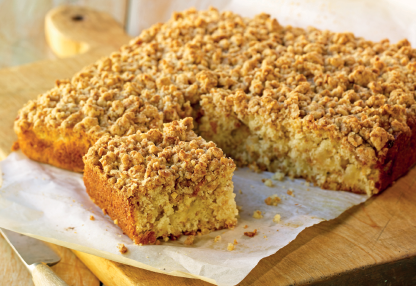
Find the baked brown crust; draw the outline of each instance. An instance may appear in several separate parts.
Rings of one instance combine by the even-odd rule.
[[[50,134],[41,139],[32,129],[29,129],[18,133],[18,138],[19,146],[23,153],[27,155],[30,159],[72,171],[79,172],[83,172],[84,166],[82,158],[87,152],[93,143],[93,141],[88,139],[88,135],[84,134],[83,132],[74,134],[71,130],[67,132],[65,137],[50,136]]]
[[[408,133],[402,133],[392,142],[393,146],[390,147],[388,152],[383,161],[377,167],[380,171],[380,175],[379,180],[376,184],[376,188],[381,191],[384,190],[409,171],[410,168],[416,164],[416,117],[412,116],[406,121],[411,131]]]
[[[84,182],[87,192],[94,203],[106,212],[113,221],[117,221],[117,225],[137,244],[154,244],[156,241],[155,233],[151,231],[138,235],[135,228],[136,222],[134,216],[134,207],[131,197],[120,196],[118,190],[112,185],[108,184],[108,181],[106,177],[97,166],[86,164],[84,172]]]

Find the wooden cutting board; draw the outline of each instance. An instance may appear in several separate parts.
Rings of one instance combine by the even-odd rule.
[[[305,230],[291,243],[273,255],[262,260],[239,285],[355,285],[416,285],[416,169],[414,168],[385,192],[347,211],[336,219],[318,224]],[[52,87],[56,79],[68,78],[84,66],[109,53],[128,41],[128,37],[119,25],[107,15],[80,8],[60,8],[49,15],[47,22],[47,35],[54,35],[50,42],[51,46],[59,56],[72,56],[52,61],[44,61],[0,71],[0,158],[4,158],[9,152],[11,146],[16,138],[12,130],[13,122],[18,110],[25,102]],[[106,286],[117,285],[212,285],[199,280],[175,277],[159,274],[114,262],[77,251],[72,251]]]
[[[99,286],[100,282],[96,277],[69,249],[48,243],[61,257],[61,261],[53,267],[52,265],[52,270],[70,286]],[[3,237],[0,234],[0,285],[15,286],[33,286],[32,277],[26,267],[17,256],[14,251]]]

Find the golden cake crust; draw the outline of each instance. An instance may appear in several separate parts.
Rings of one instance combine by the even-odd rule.
[[[126,234],[137,244],[154,244],[156,240],[155,232],[149,231],[143,234],[138,234],[135,227],[134,208],[132,200],[119,195],[118,191],[113,189],[115,188],[108,183],[108,179],[97,166],[86,164],[84,174],[84,182],[87,192],[94,203],[106,212],[113,221],[117,220],[117,224],[123,231]]]
[[[71,129],[63,136],[59,135],[53,137],[52,132],[44,134],[36,133],[31,129],[18,133],[19,148],[31,159],[37,161],[50,164],[54,166],[77,172],[83,172],[84,166],[82,158],[93,143],[93,140],[88,140],[88,135],[83,132],[74,133]]]

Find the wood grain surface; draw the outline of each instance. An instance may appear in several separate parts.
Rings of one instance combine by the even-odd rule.
[[[416,285],[416,210],[416,169],[412,169],[407,175],[399,180],[390,188],[380,195],[373,197],[365,203],[350,209],[336,219],[318,224],[305,230],[291,243],[273,255],[263,259],[239,285],[304,285],[309,284],[334,285]],[[0,156],[6,156],[15,137],[12,129],[13,121],[18,109],[29,99],[53,86],[54,81],[59,78],[68,78],[82,67],[109,53],[113,48],[102,43],[101,48],[90,49],[84,54],[54,61],[47,61],[0,71],[0,113],[2,120],[0,127]],[[121,285],[211,285],[200,280],[174,277],[156,273],[121,264],[80,252],[73,251],[79,258],[106,286]]]
[[[96,277],[69,249],[52,244],[47,244],[60,255],[61,261],[57,264],[51,267],[56,274],[70,286],[99,286],[100,282]],[[29,271],[4,238],[0,234],[0,285],[15,286],[33,286],[32,277]]]

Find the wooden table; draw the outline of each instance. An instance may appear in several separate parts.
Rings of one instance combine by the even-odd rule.
[[[385,192],[372,198],[365,203],[350,209],[336,219],[321,223],[305,230],[291,243],[273,255],[262,260],[240,284],[241,285],[359,285],[416,285],[416,214],[416,169],[414,168]],[[112,23],[110,18],[100,15],[108,22],[111,29],[107,29],[107,37],[100,37],[98,28],[92,22],[76,27],[78,32],[74,34],[66,29],[72,29],[66,19],[57,20],[51,27],[57,35],[54,39],[63,39],[76,43],[82,42],[90,47],[86,53],[53,61],[46,61],[4,70],[0,70],[0,111],[2,122],[0,129],[0,156],[7,156],[11,145],[16,138],[12,130],[13,122],[18,109],[28,100],[52,87],[56,78],[68,78],[82,67],[109,53],[128,40],[121,28]],[[106,285],[211,285],[199,280],[168,276],[124,265],[87,254],[74,251],[75,255]],[[80,10],[75,13],[95,13],[87,10]],[[100,27],[105,24],[101,20]]]

